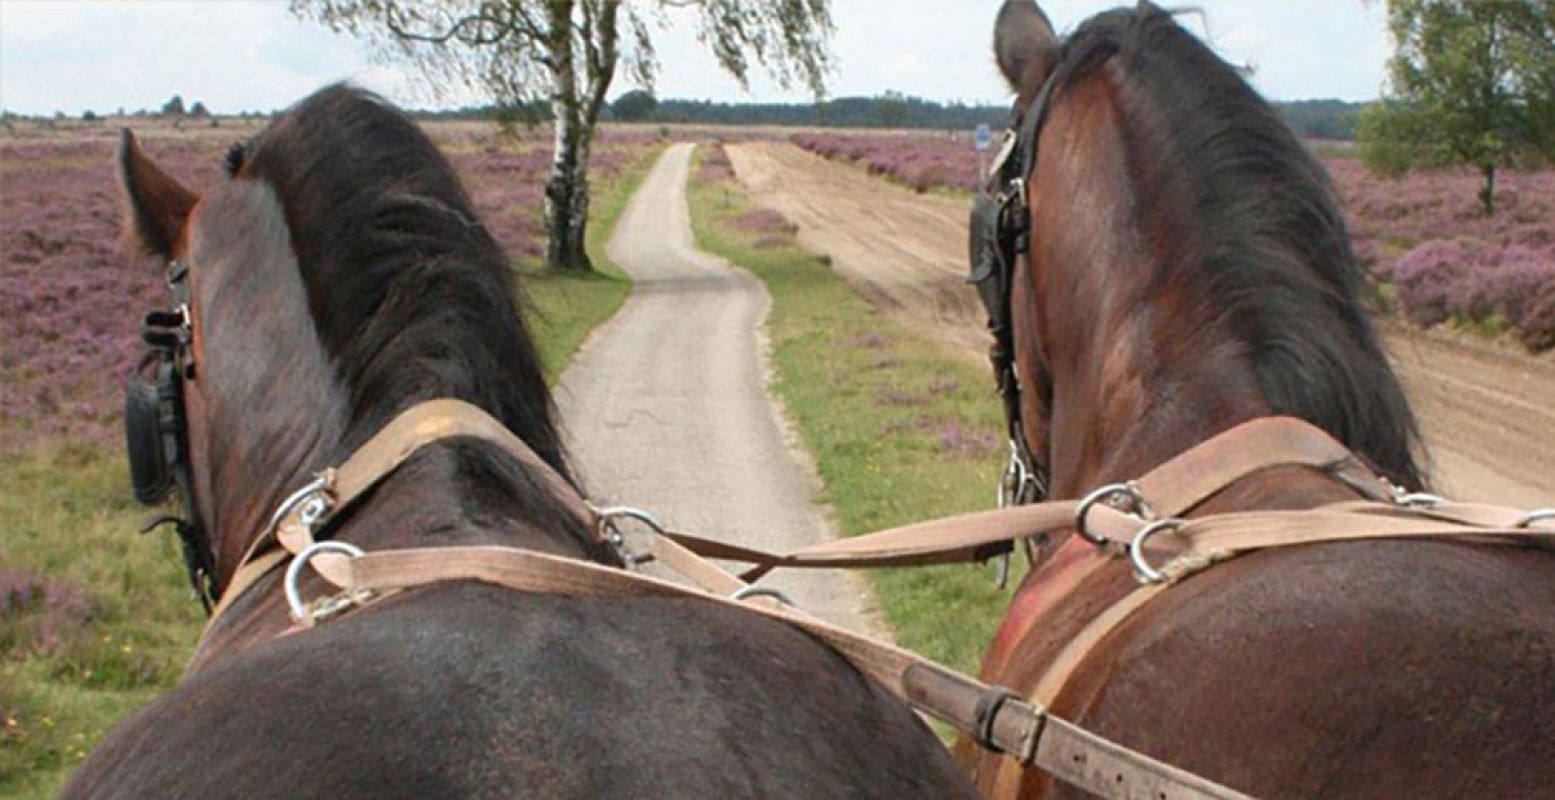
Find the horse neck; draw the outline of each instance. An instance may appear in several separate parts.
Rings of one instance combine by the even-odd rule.
[[[201,215],[215,215],[220,223],[194,226],[191,277],[197,321],[195,341],[196,391],[188,393],[194,495],[210,535],[218,582],[224,584],[268,524],[269,516],[282,500],[324,466],[338,443],[346,415],[345,396],[317,336],[284,221],[267,188],[236,182],[202,203]]]
[[[1045,351],[1051,397],[1048,403],[1023,392],[1024,420],[1045,421],[1055,496],[1078,496],[1099,485],[1133,478],[1236,424],[1271,413],[1245,348],[1216,316],[1214,300],[1188,270],[1175,227],[1191,223],[1158,204],[1148,219],[1138,219],[1140,184],[1151,164],[1129,151],[1137,145],[1123,115],[1110,70],[1102,74],[1075,87],[1051,120],[1034,186],[1064,186],[1064,202],[1034,204],[1033,267],[1016,289],[1016,309],[1036,303],[1036,319],[1016,320],[1017,331],[1036,325]],[[1333,491],[1326,480],[1316,475],[1295,477],[1301,487],[1293,496],[1330,499]],[[1249,484],[1223,499],[1233,504],[1264,502],[1269,491]],[[1023,385],[1043,370],[1028,356],[1022,361]]]
[[[465,440],[431,444],[385,479],[362,505],[344,519],[332,536],[369,549],[463,545],[500,545],[589,560],[600,560],[604,554],[595,546],[593,532],[578,520],[544,480],[504,452],[486,443]]]

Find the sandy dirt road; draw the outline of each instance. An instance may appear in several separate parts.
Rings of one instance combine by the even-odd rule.
[[[648,510],[670,527],[783,552],[835,535],[814,495],[820,484],[788,438],[780,413],[766,393],[767,363],[759,333],[771,301],[759,279],[693,247],[685,196],[691,145],[672,146],[652,169],[624,213],[609,246],[610,256],[634,279],[634,291],[618,314],[596,331],[560,379],[557,397],[574,463],[595,503],[621,503]],[[856,630],[880,631],[871,592],[859,577],[847,574],[789,571],[761,582],[787,591],[800,607]]]
[[[800,241],[813,251],[830,256],[835,270],[867,296],[946,342],[955,352],[983,364],[987,346],[982,313],[972,290],[961,282],[965,269],[967,204],[953,198],[918,195],[849,166],[827,161],[789,144],[758,142],[728,146],[729,156],[739,177],[765,204],[786,214],[800,229]],[[1555,505],[1555,354],[1533,358],[1490,344],[1386,325],[1386,344],[1422,422],[1438,488],[1448,496],[1527,507]]]

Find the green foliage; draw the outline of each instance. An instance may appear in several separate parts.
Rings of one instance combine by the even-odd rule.
[[[610,104],[611,115],[614,120],[624,122],[639,122],[653,119],[658,104],[657,100],[651,92],[640,90],[633,90],[622,95]]]
[[[1555,156],[1555,0],[1388,0],[1389,29],[1397,50],[1389,64],[1392,93],[1362,119],[1361,133],[1365,162],[1388,175],[1412,168],[1464,164],[1478,168],[1485,177],[1480,199],[1487,215],[1493,211],[1495,171],[1519,159],[1549,159]]]
[[[186,113],[183,98],[179,95],[174,95],[170,100],[163,104],[161,108],[161,114],[167,116],[181,116]]]
[[[1359,117],[1368,104],[1348,102],[1336,99],[1314,99],[1273,104],[1290,127],[1303,137],[1326,140],[1353,140],[1356,136]]]
[[[204,621],[183,573],[175,539],[171,535],[137,536],[135,532],[148,514],[131,501],[123,452],[83,447],[58,447],[0,460],[0,479],[8,489],[0,495],[0,585],[0,650],[0,796],[54,797],[71,769],[80,762],[115,721],[173,686],[181,672]],[[32,602],[19,602],[18,585],[40,597]],[[44,580],[41,591],[26,589],[33,580]]]

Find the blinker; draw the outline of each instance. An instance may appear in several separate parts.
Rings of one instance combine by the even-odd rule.
[[[195,592],[209,614],[216,593],[213,583],[213,557],[198,518],[190,485],[187,426],[182,390],[184,381],[194,377],[194,363],[190,355],[192,328],[188,305],[187,268],[175,261],[168,264],[168,282],[175,295],[176,307],[170,311],[152,311],[144,316],[141,335],[147,352],[125,385],[125,434],[132,489],[137,502],[152,506],[165,500],[179,488],[186,517],[164,514],[153,520],[142,533],[171,522],[182,544],[183,559]]]

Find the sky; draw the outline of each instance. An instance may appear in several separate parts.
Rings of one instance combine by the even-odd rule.
[[[155,109],[175,94],[221,113],[281,108],[329,82],[348,78],[401,104],[422,107],[456,106],[479,100],[469,94],[434,95],[410,66],[376,60],[367,45],[290,16],[282,0],[0,0],[0,108],[26,114]],[[1382,3],[1339,0],[1189,0],[1204,13],[1184,16],[1181,23],[1208,41],[1229,62],[1254,68],[1250,79],[1268,98],[1285,100],[1331,97],[1363,101],[1379,95],[1389,50]],[[990,55],[991,25],[1001,0],[832,0],[837,68],[827,87],[831,96],[876,95],[890,89],[933,100],[1004,104],[1010,98]],[[695,39],[691,16],[672,8],[656,38],[661,68],[655,89],[659,97],[741,102],[806,102],[804,90],[784,90],[760,76],[745,90],[722,72]],[[1118,4],[1115,0],[1049,0],[1041,4],[1061,33],[1093,13]],[[633,88],[622,81],[611,94]]]

